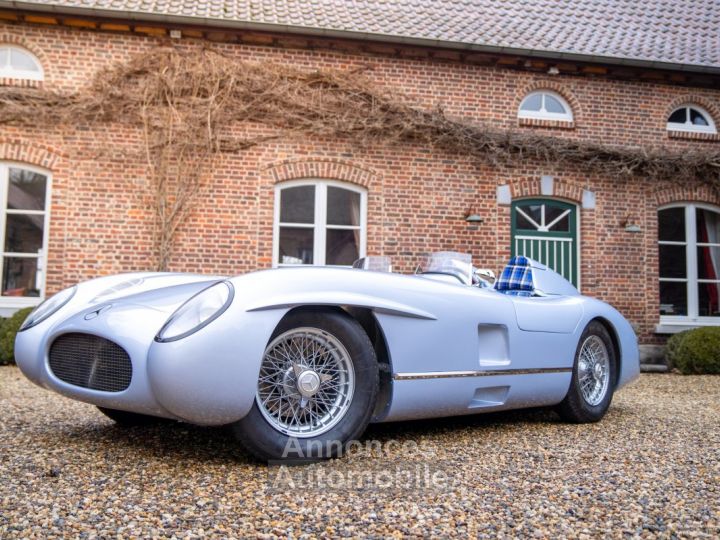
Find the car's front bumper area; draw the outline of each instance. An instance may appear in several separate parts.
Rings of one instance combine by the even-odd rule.
[[[97,306],[80,312],[48,329],[41,325],[19,333],[15,343],[15,355],[17,364],[26,376],[37,384],[71,398],[104,407],[163,417],[177,418],[155,399],[147,375],[147,352],[157,331],[169,316],[166,312],[137,305]],[[109,371],[120,369],[104,359],[99,360],[100,349],[107,343],[114,344],[127,354],[131,371],[128,384],[118,391],[100,390],[105,387],[96,375],[99,365],[104,362],[103,370],[113,377]],[[54,351],[56,374],[50,364],[51,347],[58,340],[72,340],[76,341],[67,345],[74,352],[75,358],[65,360],[62,371],[58,369],[57,358],[58,351]]]
[[[238,306],[233,306],[211,324],[180,340],[166,343],[156,342],[154,338],[169,316],[168,311],[137,304],[124,304],[115,306],[92,306],[48,328],[31,328],[19,334],[16,343],[16,361],[25,375],[39,385],[69,397],[103,407],[181,420],[200,425],[221,425],[237,421],[247,414],[254,400],[260,364],[268,338],[284,313],[284,309],[250,313]],[[131,366],[131,376],[128,384],[117,391],[107,391],[105,384],[115,385],[123,366],[107,364],[124,361]],[[69,341],[63,352],[67,357],[58,359],[58,347],[53,344]],[[66,371],[58,370],[58,364]]]

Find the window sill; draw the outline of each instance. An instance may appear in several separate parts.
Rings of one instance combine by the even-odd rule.
[[[668,130],[668,137],[672,139],[678,139],[706,141],[720,141],[720,134],[716,133],[696,132],[688,131]]]
[[[43,85],[43,81],[36,79],[22,79],[10,77],[0,77],[0,86],[22,87],[29,88],[41,88]]]
[[[659,334],[673,334],[692,329],[711,326],[720,326],[720,317],[716,320],[708,321],[693,321],[689,320],[685,321],[661,321],[655,328],[654,333]]]
[[[531,118],[518,118],[518,122],[519,126],[536,127],[559,128],[564,129],[574,129],[575,125],[574,121],[562,120]]]
[[[11,314],[20,309],[38,306],[44,299],[40,297],[22,297],[2,296],[0,299],[0,316],[5,317],[5,313],[8,312]]]

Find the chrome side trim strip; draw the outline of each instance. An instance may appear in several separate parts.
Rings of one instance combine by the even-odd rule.
[[[427,379],[448,378],[471,377],[503,376],[510,375],[544,374],[551,373],[565,373],[572,372],[572,367],[565,368],[542,368],[520,369],[494,370],[472,371],[425,372],[419,373],[396,373],[393,378],[396,380],[410,380]]]

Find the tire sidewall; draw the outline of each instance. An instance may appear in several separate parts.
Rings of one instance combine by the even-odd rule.
[[[571,383],[566,398],[561,404],[561,414],[569,420],[577,422],[598,422],[606,413],[612,400],[617,373],[617,359],[613,342],[606,328],[599,321],[591,321],[584,330],[580,338],[575,354]],[[579,360],[582,347],[589,336],[598,336],[603,342],[608,353],[609,365],[609,386],[602,401],[596,405],[589,404],[583,396],[579,378]]]
[[[358,322],[348,316],[337,312],[303,311],[289,315],[275,330],[268,343],[289,330],[302,327],[315,328],[329,333],[340,341],[351,358],[355,377],[353,397],[345,415],[330,430],[314,437],[304,438],[289,436],[279,431],[267,421],[260,409],[255,398],[248,414],[232,426],[236,435],[253,454],[264,460],[295,460],[299,461],[331,458],[342,454],[348,442],[357,438],[366,428],[375,405],[378,385],[378,368],[373,348],[366,334]]]

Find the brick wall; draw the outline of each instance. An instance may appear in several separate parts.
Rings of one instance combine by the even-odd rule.
[[[497,204],[496,186],[508,184],[514,197],[540,196],[540,176],[553,175],[556,197],[579,204],[584,188],[596,193],[596,209],[580,209],[582,291],[611,302],[637,325],[644,343],[658,341],[653,332],[658,316],[656,213],[658,205],[676,201],[720,202],[708,189],[659,186],[639,178],[621,181],[573,168],[529,161],[512,166],[475,165],[461,156],[447,155],[408,145],[358,148],[341,139],[272,142],[239,154],[218,155],[211,166],[209,188],[193,216],[182,230],[170,265],[176,270],[233,274],[271,265],[274,192],[275,183],[298,178],[320,177],[360,184],[368,189],[368,254],[392,255],[397,270],[412,270],[420,253],[444,249],[472,252],[476,265],[499,269],[510,254],[510,206]],[[519,130],[536,130],[556,136],[626,145],[646,144],[682,148],[719,144],[716,136],[693,140],[666,133],[666,118],[674,106],[687,101],[698,102],[720,121],[720,92],[645,82],[628,82],[568,75],[555,76],[435,60],[397,58],[356,53],[211,43],[185,39],[173,43],[179,47],[210,46],[243,60],[286,63],[303,68],[329,67],[347,69],[370,66],[369,76],[388,88],[398,89],[410,102],[429,107],[441,105],[449,115]],[[101,130],[81,125],[49,130],[39,117],[35,129],[0,128],[0,159],[30,163],[52,171],[52,202],[47,286],[50,293],[78,281],[100,275],[153,268],[142,133],[113,124]],[[166,42],[157,38],[56,27],[1,24],[0,43],[12,42],[27,48],[42,61],[45,72],[43,87],[60,91],[78,90],[100,69]],[[574,123],[560,125],[529,122],[519,126],[516,114],[520,101],[531,90],[547,87],[561,94],[573,107]],[[629,217],[641,225],[641,233],[626,232],[622,223]],[[481,224],[469,224],[463,219],[468,210],[485,218]]]

